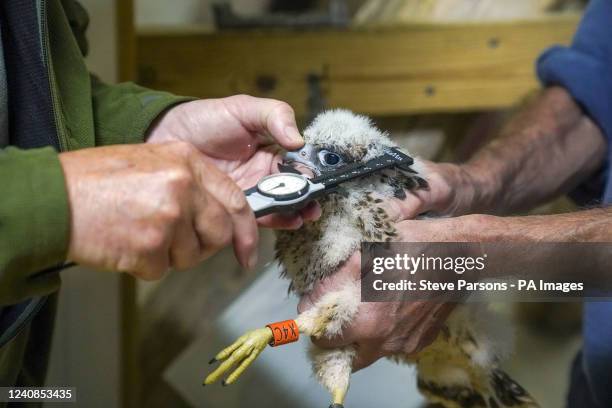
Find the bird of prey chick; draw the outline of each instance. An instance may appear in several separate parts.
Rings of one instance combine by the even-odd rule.
[[[290,289],[299,296],[309,293],[317,281],[334,273],[360,246],[362,242],[391,241],[396,239],[397,233],[382,204],[386,199],[406,197],[406,192],[427,187],[427,174],[421,174],[418,159],[410,168],[388,170],[347,183],[344,194],[331,194],[320,200],[323,215],[316,222],[308,223],[299,231],[279,231],[276,245],[277,257],[285,277],[291,280]],[[415,356],[397,355],[393,359],[417,365],[418,388],[430,402],[449,408],[477,407],[498,408],[502,407],[533,408],[539,406],[528,393],[499,368],[499,360],[506,353],[504,345],[508,336],[499,317],[494,315],[484,306],[473,303],[455,307],[435,341]],[[308,168],[317,175],[336,170],[347,164],[364,162],[381,155],[388,149],[397,146],[366,117],[342,109],[321,113],[304,132],[306,145],[298,152],[288,153],[287,158]],[[344,286],[321,297],[313,307],[297,316],[294,321],[300,333],[317,338],[337,336],[356,316],[360,302],[360,288],[358,283],[348,281]],[[311,345],[310,355],[316,379],[332,394],[332,408],[341,408],[348,390],[355,349],[352,345],[328,351]],[[205,385],[217,381],[235,366],[238,366],[224,381],[224,385],[233,383],[275,337],[271,328],[266,327],[246,333],[233,344],[219,353],[211,362],[222,362],[205,380]]]

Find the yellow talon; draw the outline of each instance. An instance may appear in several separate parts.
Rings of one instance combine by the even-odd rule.
[[[248,333],[242,336],[236,340],[233,344],[227,347],[217,354],[213,360],[211,360],[211,363],[218,361],[224,360],[230,355],[241,345],[242,345],[245,340]]]
[[[239,365],[227,378],[222,385],[228,385],[236,381],[245,370],[250,365],[269,343],[273,337],[272,331],[268,327],[259,329],[247,333],[242,336],[230,346],[219,352],[211,362],[226,360],[210,374],[204,379],[204,385],[212,384],[218,380],[235,365],[239,363]]]
[[[236,381],[242,374],[258,356],[260,351],[256,349],[251,352],[251,353],[247,358],[242,361],[236,370],[233,371],[227,378],[224,383],[224,385],[229,385]]]

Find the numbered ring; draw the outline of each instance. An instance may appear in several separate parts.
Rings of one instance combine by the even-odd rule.
[[[269,345],[273,347],[298,341],[299,337],[299,330],[297,325],[294,320],[287,320],[269,324],[265,327],[267,327],[272,331],[273,337],[269,344]]]

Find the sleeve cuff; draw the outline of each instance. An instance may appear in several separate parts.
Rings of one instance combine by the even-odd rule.
[[[140,95],[141,102],[144,106],[139,116],[139,120],[135,122],[132,131],[134,135],[139,135],[138,143],[144,142],[147,132],[154,121],[165,111],[179,104],[195,100],[198,98],[176,96],[166,93],[156,92],[152,91],[151,94]]]
[[[607,141],[607,150],[604,166],[607,170],[603,183],[603,192],[604,198],[612,198],[612,178],[609,170],[612,163],[612,113],[612,79],[610,75],[610,67],[605,65],[601,60],[589,54],[576,49],[559,46],[554,46],[543,53],[537,61],[537,74],[544,85],[559,85],[566,89],[585,112],[602,131]]]
[[[22,150],[10,147],[0,152],[0,178],[2,182],[2,199],[0,205],[0,303],[4,303],[8,299],[15,301],[34,296],[44,295],[52,292],[59,287],[60,279],[58,273],[36,276],[37,272],[64,261],[66,255],[69,237],[69,209],[63,172],[56,150],[49,148]]]
[[[162,112],[175,105],[197,99],[190,97],[176,96],[170,93],[150,90],[129,82],[113,85],[108,85],[101,82],[94,77],[92,84],[94,106],[96,146],[119,144],[140,143],[144,142],[146,133],[151,124]]]
[[[545,86],[560,85],[566,89],[598,126],[602,129],[608,140],[612,139],[612,98],[612,79],[610,75],[610,67],[605,66],[601,61],[587,54],[574,49],[560,46],[555,46],[545,51],[539,58],[537,64],[537,75]]]

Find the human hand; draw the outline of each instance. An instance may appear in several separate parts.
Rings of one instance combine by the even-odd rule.
[[[453,309],[456,303],[429,300],[431,301],[397,301],[361,303],[356,316],[352,323],[344,328],[340,336],[329,339],[322,338],[312,339],[314,343],[323,348],[335,348],[352,344],[356,346],[357,352],[353,367],[355,371],[368,366],[382,357],[398,354],[411,355],[419,352],[435,339],[449,314]],[[430,248],[431,242],[478,242],[486,230],[488,225],[494,222],[497,230],[498,217],[479,215],[468,215],[463,217],[419,220],[411,220],[399,222],[395,226],[398,232],[398,242],[421,242],[425,247],[417,253],[428,253],[436,248]],[[301,298],[298,308],[300,313],[312,307],[320,297],[329,292],[340,289],[348,281],[359,281],[361,277],[360,264],[361,254],[357,252],[334,274],[316,283],[312,291]]]
[[[229,98],[201,100],[180,104],[170,109],[159,118],[149,131],[147,143],[157,143],[175,140],[181,140],[192,144],[220,169],[227,174],[243,189],[249,188],[256,184],[259,179],[276,171],[276,166],[280,159],[275,143],[288,150],[300,149],[304,142],[298,131],[293,110],[288,104],[276,100],[259,98],[243,95],[236,95]],[[317,203],[313,203],[294,216],[278,215],[263,217],[259,220],[261,225],[276,228],[299,228],[304,221],[319,218],[320,210]]]
[[[356,316],[350,325],[345,327],[340,336],[332,338],[311,338],[317,346],[324,348],[334,348],[352,345],[356,347],[357,354],[353,362],[353,370],[357,371],[374,363],[380,358],[397,354],[412,355],[423,349],[435,339],[446,318],[455,305],[451,303],[421,301],[409,302],[394,301],[392,302],[377,302],[361,303]],[[331,291],[338,290],[349,280],[358,281],[360,277],[360,253],[355,253],[336,273],[317,282],[311,292],[301,298],[297,311],[301,313],[312,307],[321,296]]]
[[[428,188],[411,191],[406,191],[406,198],[389,200],[384,204],[391,218],[397,221],[412,219],[424,213],[440,216],[454,216],[463,215],[471,212],[476,195],[475,188],[475,183],[470,173],[465,166],[449,163],[437,163],[419,159],[417,168],[420,174],[428,183]]]
[[[190,144],[183,142],[102,147],[59,154],[65,177],[71,213],[71,231],[68,258],[80,264],[100,269],[125,272],[144,279],[159,279],[168,268],[185,269],[195,265],[232,242],[237,259],[243,267],[253,267],[256,263],[258,234],[255,220],[242,191],[236,184]]]

